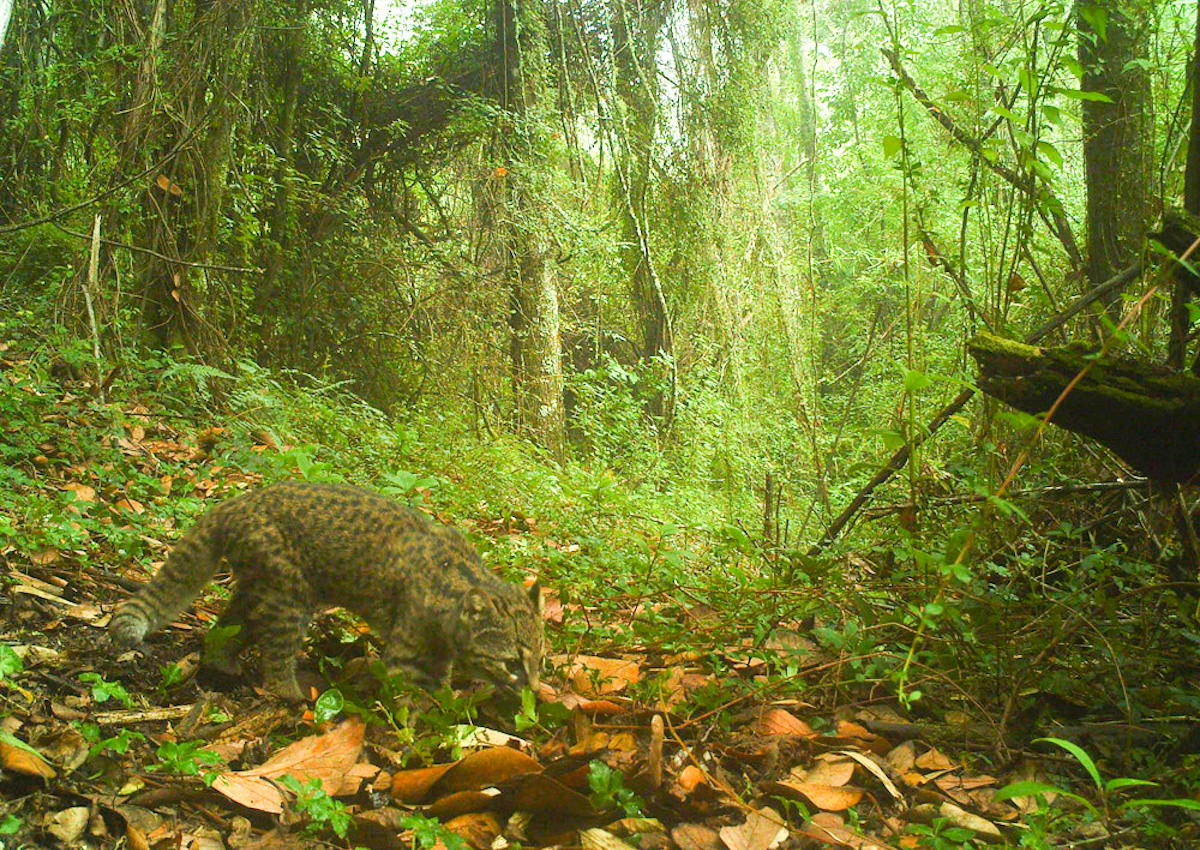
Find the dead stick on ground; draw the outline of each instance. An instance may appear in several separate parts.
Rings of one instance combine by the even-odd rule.
[[[116,711],[96,713],[89,716],[92,721],[102,725],[125,726],[148,722],[161,722],[181,719],[186,717],[193,711],[194,705],[182,705],[153,709]]]

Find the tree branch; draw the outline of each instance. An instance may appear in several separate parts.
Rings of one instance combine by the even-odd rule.
[[[995,173],[1018,190],[1035,199],[1041,198],[1044,204],[1038,204],[1039,214],[1044,217],[1048,214],[1050,219],[1047,223],[1065,249],[1074,269],[1082,266],[1082,256],[1069,223],[1063,213],[1061,204],[1046,185],[1040,184],[1027,175],[1022,175],[1002,163],[984,156],[982,143],[964,130],[939,106],[929,96],[908,73],[902,64],[896,51],[888,48],[882,48],[881,52],[888,61],[900,82],[926,110],[932,118],[944,127],[954,139],[964,145]]]

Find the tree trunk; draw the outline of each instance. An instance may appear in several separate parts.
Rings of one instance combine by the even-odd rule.
[[[672,345],[665,295],[654,271],[648,245],[646,202],[657,119],[658,99],[655,65],[665,4],[656,1],[644,4],[628,4],[623,0],[617,0],[613,5],[611,24],[617,92],[622,108],[617,133],[615,204],[621,226],[620,260],[631,287],[631,300],[640,325],[642,358],[657,374],[666,372],[655,359],[671,353]],[[669,418],[667,396],[661,388],[652,393],[647,405],[649,414],[659,422]]]
[[[1087,275],[1092,287],[1110,278],[1138,256],[1150,215],[1150,189],[1152,180],[1153,136],[1152,108],[1148,75],[1141,62],[1147,58],[1147,18],[1137,15],[1127,0],[1104,0],[1099,4],[1080,0],[1076,12],[1079,17],[1079,59],[1083,68],[1082,91],[1103,94],[1112,102],[1085,100],[1082,105],[1086,183]],[[1112,300],[1109,309],[1115,311],[1119,302]]]
[[[299,62],[309,11],[309,0],[296,0],[294,23],[284,36],[284,51],[282,59],[281,103],[272,140],[275,155],[274,190],[266,216],[268,232],[263,263],[264,277],[256,293],[255,314],[262,323],[258,343],[262,352],[272,351],[279,311],[271,306],[286,289],[288,272],[285,260],[289,241],[294,174],[294,129],[302,73]]]
[[[545,27],[537,0],[496,0],[497,57],[502,73],[501,106],[514,115],[503,131],[506,150],[504,241],[505,276],[510,290],[510,344],[518,429],[546,448],[555,458],[562,459],[565,453],[562,354],[557,286],[544,261],[547,249],[536,184],[539,164],[534,141],[545,134],[542,112],[546,104]]]

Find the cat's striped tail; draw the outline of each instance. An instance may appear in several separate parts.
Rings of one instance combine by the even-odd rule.
[[[120,604],[112,616],[109,627],[110,640],[119,648],[133,647],[179,615],[217,571],[223,552],[223,547],[218,508],[207,513],[178,541],[164,565],[136,595]]]

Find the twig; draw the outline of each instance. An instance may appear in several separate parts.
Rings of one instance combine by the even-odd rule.
[[[263,270],[259,268],[230,266],[187,261],[165,255],[151,249],[107,239],[99,239],[100,243],[137,253],[142,253],[175,265],[218,271],[253,274],[262,274]],[[94,238],[63,226],[56,221],[50,223],[61,231],[77,238],[90,240]]]
[[[101,220],[101,216],[98,212],[94,218],[86,285],[84,287],[85,302],[92,333],[94,364],[96,372],[97,386],[101,404],[106,404],[106,393],[103,378],[101,372],[101,357],[98,328],[93,301],[93,292],[98,291],[98,275]]]
[[[140,710],[123,710],[97,713],[90,716],[91,720],[101,725],[120,726],[134,725],[139,723],[173,721],[187,717],[193,711],[194,705],[175,706]]]

